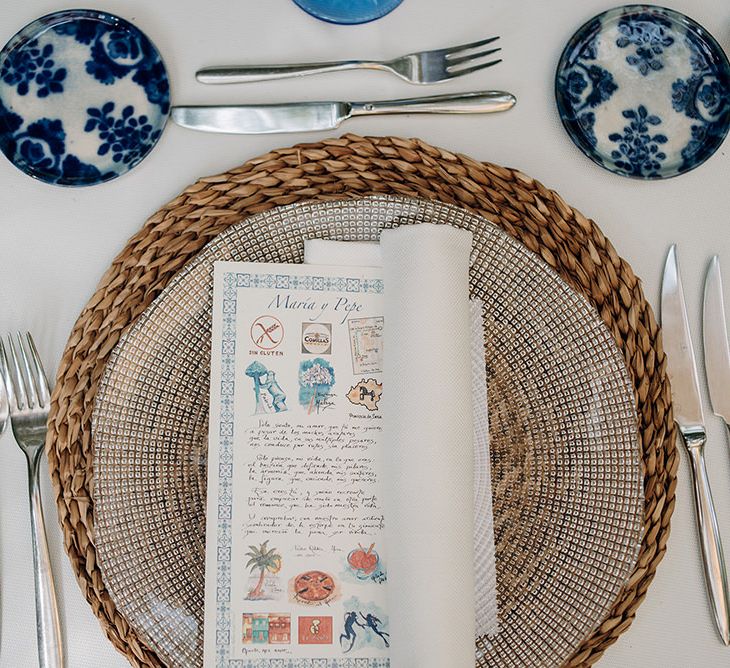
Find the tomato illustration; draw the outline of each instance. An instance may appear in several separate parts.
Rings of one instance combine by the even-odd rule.
[[[347,558],[348,563],[352,569],[356,571],[357,575],[368,576],[375,572],[379,562],[379,557],[377,552],[373,549],[375,545],[374,543],[366,550],[358,542],[358,548],[350,552]]]

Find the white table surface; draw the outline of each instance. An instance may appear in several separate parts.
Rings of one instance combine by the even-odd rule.
[[[439,92],[493,88],[512,91],[520,100],[513,111],[489,117],[400,117],[356,119],[342,130],[375,135],[419,136],[430,143],[521,170],[560,192],[566,200],[596,221],[641,278],[649,301],[657,307],[660,273],[669,243],[677,242],[694,336],[699,336],[702,281],[709,257],[720,252],[726,267],[726,295],[730,295],[730,148],[728,141],[703,167],[673,180],[645,183],[615,176],[590,163],[567,138],[556,113],[552,89],[555,64],[566,40],[582,22],[613,4],[605,1],[409,0],[385,19],[364,26],[340,27],[313,20],[288,0],[97,0],[91,4],[130,19],[152,37],[167,63],[176,103],[272,102],[305,99],[375,99],[432,93],[382,73],[356,72],[245,86],[207,87],[195,82],[193,74],[199,66],[240,62],[279,62],[394,55],[407,51],[471,41],[500,33],[504,62],[495,68],[437,87]],[[113,182],[91,188],[67,189],[36,183],[0,157],[0,330],[32,329],[42,355],[54,370],[74,322],[109,263],[144,220],[198,177],[223,171],[275,147],[318,138],[315,134],[252,137],[198,134],[169,124],[153,153],[134,171]],[[723,647],[715,634],[707,604],[693,520],[687,462],[683,452],[668,551],[631,628],[608,650],[599,665],[608,668],[692,668],[730,666],[730,648]],[[8,433],[0,440],[0,667],[31,668],[37,665],[31,553],[24,459]],[[44,503],[61,607],[68,668],[123,668],[128,662],[112,648],[79,590],[65,554],[44,463]],[[708,417],[708,465],[726,545],[730,551],[730,449],[719,419]],[[730,51],[730,5],[724,0],[662,0],[699,21]],[[49,0],[3,0],[0,10],[0,45],[32,19],[66,6]]]

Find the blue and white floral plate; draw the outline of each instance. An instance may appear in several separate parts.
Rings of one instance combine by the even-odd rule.
[[[670,9],[645,5],[629,5],[607,11],[591,19],[574,34],[563,51],[556,73],[556,99],[562,122],[575,143],[587,156],[606,169],[622,175],[646,179],[666,178],[686,172],[700,165],[718,149],[730,129],[730,65],[721,47],[704,28],[691,19]]]
[[[114,178],[128,171],[146,156],[160,137],[170,109],[169,83],[165,67],[156,48],[144,34],[127,21],[111,14],[87,10],[67,10],[45,16],[26,26],[9,41],[0,53],[0,149],[11,162],[27,174],[48,183],[77,186],[94,185]]]

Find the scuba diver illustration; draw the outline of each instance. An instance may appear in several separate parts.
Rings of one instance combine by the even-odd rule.
[[[374,615],[370,613],[366,615],[361,612],[359,614],[365,622],[364,624],[358,620],[358,612],[352,611],[345,614],[344,628],[345,632],[340,635],[340,643],[345,654],[352,650],[357,639],[357,633],[355,626],[371,631],[381,638],[386,648],[390,647],[389,638],[389,634],[378,627],[382,625],[382,621]],[[342,641],[349,641],[349,646],[345,649]]]
[[[361,613],[360,612],[361,618],[362,616],[366,623],[366,628],[371,630],[382,639],[385,644],[385,648],[389,648],[389,642],[386,636],[389,637],[389,633],[382,631],[377,626],[383,622],[369,612],[366,616]]]
[[[339,639],[342,647],[342,640],[350,640],[350,644],[348,648],[343,650],[346,653],[352,649],[356,640],[357,636],[354,626],[356,625],[362,628],[366,628],[358,621],[356,612],[352,611],[345,614],[345,624],[344,622],[345,633],[341,634]]]

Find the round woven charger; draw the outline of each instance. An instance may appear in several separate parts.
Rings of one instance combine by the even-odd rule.
[[[122,333],[139,317],[181,267],[218,233],[252,213],[303,200],[349,198],[381,193],[433,199],[457,205],[485,216],[544,259],[567,282],[594,304],[623,354],[636,394],[645,477],[644,535],[635,570],[619,594],[610,613],[564,665],[591,665],[631,622],[666,549],[675,490],[677,465],[668,381],[658,327],[636,277],[593,223],[566,204],[557,194],[517,171],[479,162],[412,139],[345,137],[273,151],[224,174],[199,180],[152,217],[115,260],[75,325],[60,365],[49,424],[47,451],[67,550],[80,584],[112,643],[136,666],[163,666],[156,654],[143,642],[113,605],[97,563],[93,532],[91,416],[97,387],[107,360]]]

